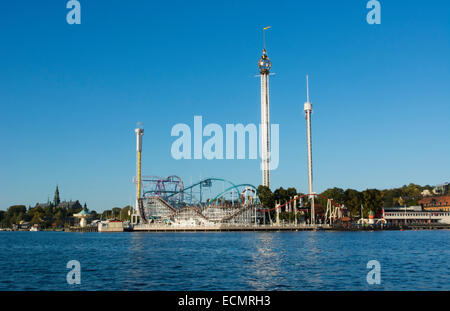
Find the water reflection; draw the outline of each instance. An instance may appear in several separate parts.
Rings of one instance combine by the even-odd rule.
[[[133,290],[146,286],[149,281],[146,275],[148,273],[147,262],[150,258],[151,254],[150,250],[145,247],[146,242],[152,236],[141,233],[130,233],[129,238],[127,250],[127,257],[124,269],[123,269],[126,274],[127,275],[123,275],[125,289]]]
[[[450,256],[449,231],[411,232],[392,231],[372,233],[358,232],[312,232],[202,233],[182,233],[166,234],[126,233],[110,234],[90,233],[82,234],[43,232],[36,233],[22,232],[0,233],[0,271],[0,290],[19,290],[30,289],[53,290],[369,290],[448,290],[450,282],[450,266],[447,261]],[[369,259],[378,259],[382,265],[382,284],[376,288],[368,286],[365,280],[367,272],[366,264]],[[66,262],[73,259],[79,260],[82,265],[82,283],[79,287],[68,286],[66,280]]]
[[[280,243],[281,243],[279,235],[272,233],[261,233],[255,235],[254,244],[256,251],[251,254],[252,260],[253,258],[250,268],[254,273],[254,277],[248,280],[248,284],[250,285],[252,290],[261,290],[274,289],[284,285],[280,282],[284,279],[283,274],[283,270],[282,268],[284,264],[282,259],[283,253],[280,249]]]
[[[304,257],[305,263],[305,270],[308,271],[304,279],[305,283],[305,289],[310,288],[314,288],[321,287],[323,283],[322,277],[321,273],[323,269],[326,269],[326,264],[325,266],[321,265],[321,250],[318,242],[322,240],[319,236],[323,233],[311,231],[313,232],[305,232],[301,235],[305,237],[305,242],[304,247],[302,250],[302,257]]]

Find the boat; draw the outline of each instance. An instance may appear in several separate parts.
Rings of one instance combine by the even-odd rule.
[[[35,225],[31,227],[29,231],[31,232],[35,232],[40,231],[38,226]]]

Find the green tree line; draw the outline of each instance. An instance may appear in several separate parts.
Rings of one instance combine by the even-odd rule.
[[[104,220],[113,218],[122,220],[123,221],[129,221],[131,217],[129,213],[133,208],[129,206],[125,206],[124,208],[115,207],[110,210],[106,210],[100,214],[94,210],[90,211],[85,204],[84,208],[77,200],[70,208],[63,206],[55,206],[50,203],[44,207],[37,205],[34,207],[27,207],[24,205],[14,205],[9,207],[6,211],[0,209],[0,228],[11,228],[13,224],[19,224],[23,222],[28,222],[32,224],[38,224],[44,228],[48,228],[55,227],[60,228],[74,224],[74,219],[73,215],[82,211],[83,209],[89,213],[89,218],[94,219],[102,219]]]
[[[361,191],[353,189],[330,188],[319,194],[330,199],[341,205],[345,205],[351,216],[361,216],[361,204],[363,207],[363,216],[367,217],[370,211],[376,214],[379,213],[382,207],[388,207],[409,206],[418,205],[418,201],[422,198],[421,193],[424,190],[431,190],[434,188],[428,185],[422,186],[411,183],[398,188],[380,190],[376,189],[368,189]],[[272,192],[268,187],[262,186],[258,186],[258,192],[262,205],[267,208],[275,208],[275,202],[283,203],[287,202],[296,195],[303,195],[298,192],[292,187],[285,189],[281,187]],[[326,209],[327,200],[318,196],[315,202],[319,204],[319,208]],[[304,199],[304,206],[308,207],[309,201]]]

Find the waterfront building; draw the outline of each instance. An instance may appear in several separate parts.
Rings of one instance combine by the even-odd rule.
[[[422,197],[425,197],[432,196],[432,192],[430,190],[426,189],[421,192]]]
[[[59,188],[57,185],[56,188],[53,201],[51,201],[48,199],[46,203],[37,203],[35,207],[40,207],[44,209],[51,207],[52,209],[57,208],[63,208],[72,212],[77,211],[82,209],[83,207],[78,200],[74,201],[70,200],[71,201],[61,201],[60,196]],[[85,204],[83,209],[87,209],[87,205]]]
[[[402,207],[387,207],[383,208],[382,212],[394,212],[401,211],[406,212],[404,211],[411,212],[418,212],[423,211],[422,207],[420,206],[404,206]]]
[[[118,220],[107,220],[109,221],[104,221],[98,222],[98,232],[122,232],[124,231],[123,226],[123,222]]]
[[[22,231],[28,231],[31,227],[31,222],[21,221],[17,224],[13,224],[12,227],[13,230]]]
[[[428,211],[450,211],[450,195],[444,195],[446,196],[431,197],[427,197],[420,200],[419,203],[423,209],[423,210]]]
[[[74,201],[66,201],[60,202],[60,203],[57,207],[65,208],[65,209],[73,211],[76,210],[82,209],[83,207],[78,200]]]
[[[428,211],[422,210],[421,206],[414,206],[411,207],[387,208],[383,209],[383,219],[385,219],[388,224],[398,225],[401,224],[450,224],[450,211]]]
[[[450,183],[448,182],[445,183],[440,185],[436,185],[434,189],[433,188],[433,193],[437,195],[443,195],[448,193],[450,187]]]

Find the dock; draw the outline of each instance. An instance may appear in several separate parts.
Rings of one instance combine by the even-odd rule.
[[[233,225],[199,226],[148,224],[140,224],[128,227],[120,228],[122,230],[100,230],[96,227],[71,227],[65,230],[67,232],[148,232],[265,232],[281,232],[318,231],[385,231],[408,230],[450,230],[450,225],[446,224],[413,224],[397,226],[385,226],[381,227],[367,226],[363,227],[359,226],[354,226],[344,227],[337,225],[296,225],[292,224],[278,225]]]
[[[450,230],[450,224],[444,224],[434,223],[432,224],[409,224],[403,229],[410,230]]]
[[[326,225],[318,225],[314,226],[310,225],[255,225],[251,226],[233,225],[204,226],[186,226],[164,225],[156,225],[147,224],[143,225],[137,225],[126,231],[141,232],[231,232],[258,231],[308,231],[329,230],[333,230],[332,226]]]
[[[128,228],[123,231],[134,232],[259,232],[276,232],[289,231],[293,232],[304,231],[386,231],[409,230],[450,230],[450,225],[444,224],[422,224],[403,226],[362,226],[352,226],[346,227],[331,225],[296,225],[292,224],[278,225],[250,225],[246,226],[240,225],[228,225],[206,226],[182,226],[172,225],[150,224],[143,224]]]
[[[66,232],[98,232],[98,228],[96,226],[94,227],[77,227],[73,226],[75,227],[70,227],[65,229]]]

